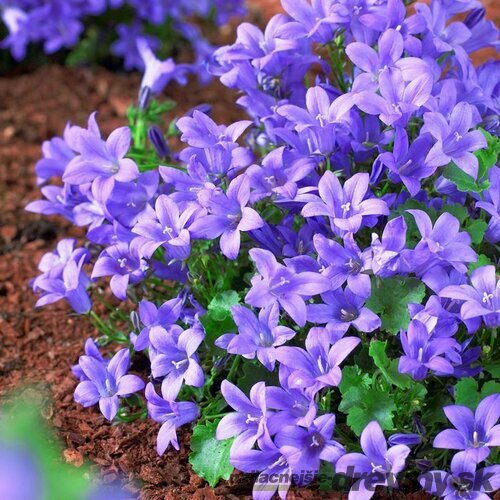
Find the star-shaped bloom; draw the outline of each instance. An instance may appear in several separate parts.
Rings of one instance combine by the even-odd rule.
[[[302,216],[307,217],[328,216],[333,231],[337,234],[344,232],[356,233],[362,226],[365,218],[371,216],[389,215],[389,209],[385,201],[380,199],[367,197],[369,185],[369,175],[365,173],[358,173],[349,178],[342,187],[338,179],[333,172],[327,171],[319,181],[318,188],[320,200],[307,203],[302,210]]]

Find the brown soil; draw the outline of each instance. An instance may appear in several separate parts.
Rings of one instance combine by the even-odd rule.
[[[250,495],[253,477],[235,472],[229,481],[223,481],[214,491],[193,473],[187,459],[189,447],[189,431],[180,431],[181,452],[170,450],[161,458],[156,455],[155,444],[158,425],[150,420],[114,426],[106,422],[96,409],[84,409],[72,401],[76,382],[69,369],[81,355],[85,339],[97,335],[87,318],[72,314],[66,305],[58,303],[40,310],[34,310],[35,297],[29,287],[29,280],[37,274],[37,264],[42,254],[53,249],[57,240],[68,235],[78,237],[82,235],[81,231],[58,218],[40,217],[23,211],[27,203],[40,197],[35,183],[34,164],[40,158],[42,141],[61,133],[67,120],[84,125],[90,111],[99,110],[98,120],[104,133],[124,124],[126,108],[136,99],[139,80],[138,76],[112,74],[104,70],[68,69],[50,65],[24,75],[0,78],[0,397],[8,397],[12,390],[23,391],[23,397],[41,403],[44,408],[43,415],[57,429],[64,446],[63,458],[78,467],[88,459],[109,483],[121,477],[132,491],[141,491],[141,498],[149,499],[206,498],[241,498]],[[188,89],[170,88],[170,96],[178,102],[177,114],[205,101],[212,104],[215,121],[226,123],[242,117],[234,105],[234,95],[216,82],[205,89],[192,82]],[[290,498],[318,498],[319,492],[311,490],[301,490],[290,494]],[[260,0],[266,7],[266,16],[276,12],[276,0]],[[396,494],[393,498],[424,498],[424,494]],[[345,495],[331,493],[328,498],[344,498]]]

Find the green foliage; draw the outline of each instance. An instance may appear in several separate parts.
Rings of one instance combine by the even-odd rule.
[[[219,422],[211,422],[201,425],[199,424],[194,427],[190,445],[192,450],[189,457],[189,461],[197,475],[206,480],[212,488],[216,486],[220,479],[229,479],[234,467],[229,462],[230,450],[233,439],[224,440],[220,441],[216,439],[216,429]]]
[[[214,341],[223,334],[228,332],[235,331],[236,326],[232,318],[231,310],[231,306],[239,304],[240,300],[239,296],[235,291],[229,290],[218,294],[212,299],[208,306],[206,314],[200,318],[205,329],[207,342],[209,346],[213,346]]]
[[[477,380],[470,377],[461,379],[455,386],[455,400],[456,404],[463,405],[468,407],[474,410],[482,399],[494,393],[500,393],[500,383],[493,381],[489,381],[483,384],[480,391],[479,389]]]
[[[379,341],[373,340],[370,342],[369,353],[375,364],[380,370],[388,382],[400,388],[408,388],[412,385],[413,381],[409,375],[399,373],[398,368],[398,360],[396,359],[390,360],[386,353],[387,341]]]
[[[221,293],[215,296],[212,300],[208,306],[208,311],[214,320],[219,321],[224,321],[227,317],[231,316],[231,307],[240,303],[240,299],[237,293],[233,290],[229,290]]]
[[[342,379],[339,388],[342,394],[342,399],[338,407],[340,411],[347,414],[347,423],[354,433],[359,436],[366,425],[373,420],[377,420],[383,429],[390,430],[394,428],[393,419],[393,414],[396,409],[393,395],[387,392],[373,386],[372,378],[368,374],[364,373],[356,366],[348,366],[343,369]]]
[[[347,414],[347,423],[355,434],[359,436],[368,423],[373,420],[377,420],[384,430],[391,430],[394,428],[393,415],[396,410],[396,406],[393,395],[385,391],[371,387],[367,388],[363,387],[356,387],[352,386],[343,395],[342,400],[339,406],[339,410]]]
[[[479,185],[473,177],[466,173],[453,163],[451,163],[445,167],[443,171],[443,176],[450,181],[455,184],[459,191],[464,192],[480,193],[489,188],[489,181],[482,181]]]
[[[497,163],[499,152],[500,154],[500,139],[493,136],[485,130],[480,128],[479,130],[483,133],[487,141],[487,148],[476,151],[475,154],[478,159],[479,166],[478,173],[478,179],[482,179],[482,178],[487,176],[489,169]]]
[[[491,260],[485,255],[484,254],[480,254],[477,261],[475,262],[470,263],[468,267],[469,271],[470,272],[471,272],[480,267],[481,267],[492,264]]]
[[[487,229],[488,225],[485,221],[477,219],[470,219],[466,226],[466,231],[470,234],[471,238],[473,244],[479,245],[483,241],[484,235]]]
[[[382,329],[393,334],[397,334],[402,329],[406,329],[410,320],[408,308],[408,303],[415,303],[420,304],[425,296],[425,285],[419,280],[412,278],[398,278],[381,279],[372,280],[372,293],[370,299],[367,301],[366,306],[381,317],[382,323]]]
[[[272,372],[268,370],[258,361],[244,359],[242,370],[243,374],[238,379],[237,386],[245,393],[249,393],[252,386],[261,381],[265,382],[266,386],[280,386],[277,371],[276,369]]]

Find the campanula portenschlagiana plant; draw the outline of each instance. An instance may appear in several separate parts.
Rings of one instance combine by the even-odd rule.
[[[235,468],[258,474],[253,497],[267,500],[277,491],[283,498],[291,484],[306,485],[318,477],[325,488],[323,470],[347,477],[350,499],[369,499],[378,487],[397,488],[399,484],[420,484],[424,490],[446,498],[486,498],[498,483],[498,368],[499,286],[495,268],[500,232],[498,150],[500,69],[495,60],[475,67],[470,56],[475,50],[498,45],[498,31],[477,0],[431,0],[430,5],[399,0],[282,0],[285,13],[273,17],[264,32],[249,23],[240,24],[235,42],[212,52],[208,68],[224,85],[238,91],[238,102],[250,119],[223,125],[214,122],[208,108],[197,108],[168,126],[161,120],[170,107],[157,101],[173,69],[148,51],[139,105],[130,109],[128,126],[102,137],[93,115],[87,127],[67,126],[64,135],[45,144],[37,172],[44,199],[27,206],[33,213],[58,214],[87,229],[89,244],[65,243],[43,259],[32,288],[41,294],[39,306],[64,297],[77,312],[86,313],[99,294],[94,283],[109,276],[112,293],[133,311],[129,318],[119,307],[104,318],[88,312],[99,331],[98,344],[117,343],[148,362],[140,376],[149,378],[144,401],[137,375],[113,372],[113,364],[90,342],[75,373],[81,380],[76,396],[85,406],[114,397],[102,410],[117,422],[149,417],[162,424],[157,444],[160,455],[171,445],[178,449],[176,429],[183,424],[193,424],[190,461],[195,471],[213,486]]]

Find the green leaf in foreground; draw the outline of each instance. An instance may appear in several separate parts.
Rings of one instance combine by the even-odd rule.
[[[450,181],[455,184],[458,190],[462,192],[467,192],[480,193],[489,188],[489,181],[483,181],[479,184],[469,175],[462,170],[456,165],[453,163],[448,164],[443,171],[443,176]]]
[[[347,423],[355,434],[359,436],[368,423],[373,420],[378,421],[383,430],[391,430],[394,428],[393,419],[393,414],[396,410],[396,406],[392,395],[386,392],[374,388],[352,387],[344,395],[339,406],[339,410],[347,414]]]
[[[228,480],[234,468],[229,462],[230,450],[233,439],[220,441],[216,439],[216,430],[218,421],[194,426],[190,445],[192,450],[190,454],[189,461],[197,475],[206,480],[212,488],[216,486],[220,479]]]
[[[408,303],[415,303],[420,304],[425,296],[425,285],[419,280],[412,278],[388,278],[390,279],[376,280],[372,280],[372,294],[366,305],[370,309],[381,317],[382,323],[382,329],[394,334],[398,333],[400,329],[406,329],[410,320],[408,308]]]
[[[479,245],[483,241],[484,235],[487,229],[488,225],[485,221],[476,219],[477,220],[472,220],[467,224],[466,229],[471,237],[472,243]]]
[[[466,406],[474,410],[482,399],[492,394],[500,392],[500,383],[494,381],[490,381],[483,384],[480,391],[478,388],[478,381],[470,377],[461,379],[455,386],[455,400],[457,404]]]
[[[218,294],[214,297],[208,306],[208,310],[214,320],[218,321],[222,321],[231,315],[231,307],[238,304],[240,300],[238,294],[234,290],[230,290]]]
[[[238,304],[240,300],[238,294],[234,291],[230,290],[217,294],[209,304],[207,312],[201,319],[203,325],[206,333],[206,345],[212,348],[215,340],[223,334],[234,331],[235,327],[231,312],[231,307]]]
[[[400,388],[409,388],[412,384],[412,379],[407,375],[399,373],[398,368],[398,360],[396,359],[390,360],[386,353],[387,341],[381,341],[371,340],[369,348],[369,353],[375,364],[380,370],[388,382]]]

